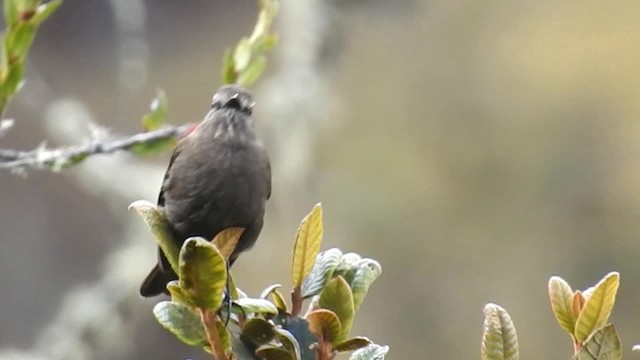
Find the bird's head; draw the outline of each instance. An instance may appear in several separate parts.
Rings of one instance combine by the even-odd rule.
[[[248,92],[247,90],[240,86],[235,84],[231,85],[224,85],[213,95],[212,102],[212,109],[233,109],[250,115],[255,104],[252,96]]]

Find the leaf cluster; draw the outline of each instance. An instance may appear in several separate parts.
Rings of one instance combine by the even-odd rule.
[[[158,303],[154,308],[154,314],[160,324],[185,343],[214,353],[217,359],[256,359],[325,360],[332,359],[340,352],[353,351],[350,360],[384,359],[389,347],[374,344],[365,337],[349,337],[354,318],[372,283],[381,273],[381,266],[374,260],[361,257],[354,253],[344,253],[334,248],[320,253],[321,241],[323,236],[322,209],[319,203],[302,221],[297,232],[293,250],[291,276],[292,288],[289,307],[279,284],[269,286],[256,298],[250,297],[236,287],[227,269],[227,261],[243,231],[239,228],[226,229],[211,240],[200,238],[190,238],[179,248],[171,237],[166,219],[153,204],[139,200],[131,205],[145,221],[180,279],[166,285],[172,300]],[[305,301],[309,302],[305,312],[301,312]],[[229,289],[229,295],[225,301],[225,288]]]
[[[565,280],[558,276],[554,276],[549,280],[548,289],[552,311],[561,328],[569,334],[574,344],[574,360],[618,360],[622,358],[622,352],[619,338],[614,326],[608,323],[615,301],[620,280],[620,275],[616,272],[611,272],[595,285],[583,291],[573,290]],[[485,317],[481,351],[483,360],[517,360],[519,356],[518,343],[515,326],[506,310],[496,304],[487,304],[484,309]]]

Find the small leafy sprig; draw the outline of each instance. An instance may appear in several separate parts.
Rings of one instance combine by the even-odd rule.
[[[558,276],[551,277],[548,286],[551,307],[555,317],[561,327],[571,336],[574,349],[574,360],[618,360],[622,358],[622,352],[619,338],[614,326],[607,322],[613,309],[620,280],[620,274],[612,271],[594,286],[582,291],[578,290],[574,291],[566,281]],[[483,360],[515,360],[519,358],[518,342],[515,327],[507,311],[498,305],[488,304],[484,308],[485,318],[481,352]]]
[[[251,359],[330,360],[339,352],[352,351],[351,360],[382,360],[389,348],[375,344],[365,337],[349,337],[354,317],[371,285],[381,272],[381,267],[376,261],[351,253],[344,254],[336,248],[319,253],[323,234],[322,209],[319,204],[303,219],[297,231],[292,258],[292,276],[291,309],[288,305],[279,284],[268,286],[257,299],[249,297],[236,287],[227,271],[226,262],[244,230],[237,228],[227,229],[216,236],[211,242],[201,238],[190,238],[179,248],[171,237],[166,220],[153,204],[138,200],[130,206],[144,219],[180,279],[166,285],[172,300],[158,303],[154,308],[154,314],[161,325],[186,344],[199,347],[214,354],[217,359]],[[224,291],[228,283],[232,300],[230,309],[224,305]],[[308,310],[301,314],[304,300],[309,300]],[[230,331],[225,326],[222,318],[230,320]]]
[[[278,11],[278,3],[274,0],[259,0],[260,10],[256,24],[252,33],[249,37],[243,37],[233,49],[226,49],[224,56],[224,62],[222,72],[222,76],[224,84],[238,84],[242,86],[249,86],[255,82],[266,68],[267,60],[265,54],[275,46],[277,42],[277,35],[270,32],[270,27]]]
[[[39,0],[3,0],[4,16],[7,29],[3,35],[0,47],[0,119],[4,113],[6,106],[11,97],[18,91],[22,83],[26,59],[38,29],[45,20],[62,4],[62,0],[54,0],[44,3]]]

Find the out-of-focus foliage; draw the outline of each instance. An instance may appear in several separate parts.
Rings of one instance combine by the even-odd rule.
[[[243,86],[248,86],[254,83],[260,76],[266,67],[267,61],[265,54],[274,47],[277,42],[277,35],[270,33],[270,27],[278,11],[278,2],[274,0],[259,0],[260,10],[256,24],[252,33],[249,37],[243,37],[238,43],[233,50],[227,49],[224,56],[224,63],[222,71],[223,82],[226,84],[236,83]]]
[[[62,0],[54,0],[44,3],[39,0],[4,0],[4,17],[7,28],[3,35],[0,47],[0,118],[9,100],[19,89],[22,83],[27,55],[40,25],[62,4]]]

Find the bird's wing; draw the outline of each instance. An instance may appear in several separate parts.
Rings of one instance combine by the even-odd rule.
[[[165,187],[168,185],[168,180],[170,176],[173,164],[176,159],[179,155],[181,151],[181,146],[182,142],[179,142],[176,146],[171,156],[168,167],[165,173],[162,184],[159,194],[157,204],[159,207],[163,207],[165,203],[164,194]]]

